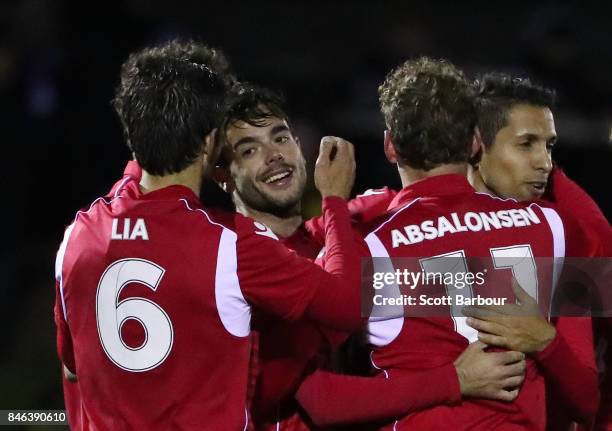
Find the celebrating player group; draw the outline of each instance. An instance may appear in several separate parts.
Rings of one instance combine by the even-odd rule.
[[[302,219],[301,202],[309,175],[298,137],[294,133],[282,99],[270,90],[237,80],[223,52],[193,41],[174,41],[133,53],[123,65],[113,104],[133,158],[110,192],[79,212],[67,227],[56,257],[56,301],[57,349],[62,362],[64,397],[72,430],[496,430],[612,430],[612,379],[604,364],[611,354],[595,347],[610,344],[611,319],[565,315],[551,304],[572,258],[602,258],[611,256],[612,228],[594,201],[555,164],[551,155],[557,139],[553,114],[554,92],[524,79],[493,72],[472,80],[450,62],[423,57],[408,60],[389,72],[377,91],[386,128],[381,148],[401,179],[402,189],[381,188],[350,198],[356,170],[353,144],[339,137],[323,136],[313,176],[322,198],[321,217]],[[215,209],[199,198],[205,182],[215,181],[232,199],[236,212]],[[399,269],[419,274],[418,282],[406,289],[397,282],[372,284],[372,274],[399,274]],[[406,294],[438,299],[435,306],[388,305]],[[450,274],[455,281],[428,279],[434,273]],[[469,301],[481,295],[505,301]],[[589,292],[593,296],[606,299],[605,292]]]

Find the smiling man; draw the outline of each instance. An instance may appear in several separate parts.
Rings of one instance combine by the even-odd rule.
[[[126,142],[136,161],[129,162],[124,175],[105,197],[95,200],[87,211],[79,211],[65,233],[56,259],[56,296],[55,313],[58,352],[65,367],[79,378],[81,429],[115,430],[140,429],[154,430],[185,429],[244,430],[248,422],[246,401],[250,338],[251,310],[258,307],[287,320],[298,320],[305,315],[326,320],[341,329],[351,330],[359,328],[359,256],[355,251],[345,198],[350,192],[354,175],[353,149],[347,144],[322,143],[314,179],[324,199],[329,272],[288,250],[251,219],[233,213],[224,226],[212,220],[198,198],[202,183],[214,171],[221,147],[217,138],[228,90],[228,79],[204,65],[165,53],[164,45],[132,53],[122,66],[120,83],[113,102],[124,130]]]
[[[267,91],[243,86],[236,97],[244,99],[243,103],[248,103],[250,98],[252,106],[247,109],[239,103],[232,107],[227,117],[231,119],[226,128],[226,136],[225,159],[233,162],[228,166],[230,175],[222,184],[226,191],[231,193],[237,211],[272,227],[275,233],[282,236],[289,236],[302,224],[301,211],[301,200],[306,183],[306,173],[305,160],[301,152],[299,141],[292,133],[288,124],[286,114],[282,111],[281,102],[275,95]],[[252,102],[258,98],[262,100],[263,106]]]
[[[305,163],[298,138],[292,133],[281,99],[267,90],[246,85],[235,89],[224,124],[225,146],[222,165],[217,174],[218,181],[223,189],[231,195],[238,212],[256,219],[266,229],[279,236],[283,244],[305,257],[315,259],[322,246],[321,218],[303,222],[299,205],[306,183]],[[516,352],[510,352],[501,358],[484,352],[482,345],[476,344],[466,349],[454,362],[413,375],[396,374],[394,380],[387,380],[353,376],[338,376],[322,371],[314,372],[315,379],[331,379],[350,394],[350,401],[345,405],[343,396],[326,396],[325,391],[318,392],[316,398],[343,418],[333,418],[345,423],[377,420],[390,416],[393,411],[411,411],[431,406],[458,402],[463,395],[494,399],[516,397],[517,391],[506,391],[502,384],[508,375],[522,375],[521,361],[516,359]],[[251,370],[251,389],[254,393],[253,412],[257,430],[301,430],[309,428],[298,415],[293,394],[318,351],[342,341],[346,334],[332,333],[306,321],[280,325],[278,320],[260,315],[256,318],[259,334],[254,337]],[[355,221],[366,221],[382,213],[395,193],[386,188],[361,195],[349,202],[349,209]],[[337,137],[324,137],[323,141],[345,142]]]

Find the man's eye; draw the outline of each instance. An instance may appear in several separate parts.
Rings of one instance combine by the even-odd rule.
[[[255,148],[247,148],[241,152],[241,154],[243,157],[247,157],[255,153]]]
[[[523,141],[525,142],[521,142],[518,144],[522,147],[529,148],[531,146],[531,142],[529,141]]]
[[[554,142],[550,142],[546,144],[546,147],[548,151],[552,151],[555,146],[555,143]]]
[[[287,136],[280,136],[276,138],[276,142],[282,144],[287,143],[289,141],[289,137]]]

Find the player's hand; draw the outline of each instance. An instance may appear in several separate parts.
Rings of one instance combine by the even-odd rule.
[[[349,196],[354,183],[356,166],[355,162],[353,145],[349,142],[341,138],[330,136],[324,136],[321,141],[319,155],[316,162],[314,178],[316,186],[323,198],[330,196],[337,196],[347,199]]]
[[[460,387],[462,396],[488,399],[511,402],[518,396],[519,388],[524,379],[526,364],[524,354],[516,351],[494,352],[485,352],[486,344],[476,341],[468,346],[457,359],[454,363],[460,383]]]
[[[486,344],[530,354],[541,351],[556,337],[556,328],[544,318],[535,300],[524,291],[515,279],[513,279],[513,290],[519,303],[496,306],[472,306],[464,307],[462,311],[464,315],[468,317],[466,324],[479,331],[478,336],[479,340]]]

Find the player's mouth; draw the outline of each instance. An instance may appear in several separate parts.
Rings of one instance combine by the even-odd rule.
[[[266,173],[261,179],[260,181],[272,188],[277,189],[283,189],[289,186],[293,179],[293,174],[294,170],[290,167],[283,167]]]
[[[532,196],[537,197],[538,197],[542,196],[545,191],[547,182],[545,181],[534,181],[530,182],[527,182],[527,185]]]

